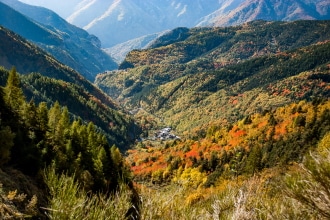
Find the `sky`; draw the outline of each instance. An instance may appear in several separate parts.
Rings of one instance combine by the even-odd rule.
[[[54,11],[61,16],[61,17],[66,18],[72,14],[70,13],[73,13],[75,7],[81,2],[85,2],[94,1],[92,0],[18,0],[20,1],[27,4],[45,7],[46,8],[48,8]]]

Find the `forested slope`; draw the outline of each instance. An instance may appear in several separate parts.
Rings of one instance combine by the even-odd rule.
[[[139,129],[132,120],[116,103],[116,102],[74,70],[62,64],[51,56],[13,32],[1,27],[0,30],[0,38],[2,42],[0,45],[0,64],[8,69],[15,65],[18,72],[22,74],[23,89],[28,100],[33,99],[37,104],[43,101],[46,102],[49,107],[57,101],[62,105],[68,107],[69,112],[87,122],[92,121],[99,128],[103,130],[112,144],[115,144],[122,149],[127,148],[135,140],[135,136],[139,134]],[[1,85],[5,86],[7,70],[1,68]]]
[[[86,194],[84,203],[88,202],[87,193],[90,197],[98,195],[107,198],[117,191],[121,185],[128,186],[128,190],[133,190],[134,197],[134,190],[131,184],[130,173],[119,150],[115,145],[111,145],[104,134],[100,132],[92,122],[86,124],[80,118],[72,119],[67,107],[60,106],[57,101],[49,109],[46,102],[34,103],[33,100],[27,102],[20,84],[20,78],[14,67],[9,73],[5,86],[0,88],[0,136],[1,144],[0,148],[1,200],[0,216],[6,218],[42,218],[56,216],[57,211],[68,216],[67,210],[73,202],[81,202],[73,199]],[[58,201],[68,205],[54,208]],[[79,212],[77,216],[82,216],[84,212]],[[94,218],[98,215],[93,212]],[[89,204],[95,208],[95,204]],[[69,215],[75,215],[71,211]],[[63,195],[67,196],[65,201]],[[64,190],[71,190],[70,192]]]
[[[114,97],[125,106],[132,109],[141,108],[163,120],[166,125],[176,128],[179,132],[189,134],[195,127],[207,127],[210,122],[234,121],[254,112],[259,112],[299,100],[328,96],[328,88],[321,86],[326,83],[329,72],[328,64],[330,59],[329,48],[330,25],[329,21],[312,21],[274,22],[256,21],[239,26],[223,28],[203,28],[187,29],[181,28],[173,31],[166,37],[159,38],[154,48],[146,50],[136,50],[129,53],[121,66],[122,70],[99,75],[96,80],[96,84],[104,91]]]

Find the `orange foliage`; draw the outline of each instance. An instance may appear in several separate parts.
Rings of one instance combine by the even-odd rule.
[[[236,99],[232,101],[233,106],[234,105],[238,104],[238,100]]]
[[[207,137],[198,141],[190,140],[184,140],[164,149],[164,146],[154,147],[149,147],[148,149],[140,148],[128,150],[128,159],[131,163],[135,162],[136,165],[132,167],[132,171],[136,175],[146,176],[158,170],[165,170],[169,164],[167,161],[170,155],[172,159],[180,158],[181,160],[180,164],[187,167],[192,167],[192,158],[199,160],[203,157],[206,159],[210,159],[212,152],[216,152],[219,156],[221,151],[229,151],[238,146],[247,149],[251,147],[250,145],[255,143],[263,138],[267,140],[273,138],[278,140],[281,137],[285,137],[288,133],[297,132],[298,127],[295,127],[295,119],[300,115],[306,118],[306,122],[312,121],[314,112],[312,103],[301,102],[279,108],[275,111],[272,112],[276,123],[275,127],[269,123],[270,118],[270,114],[262,115],[258,114],[251,116],[251,122],[245,125],[242,121],[238,122],[228,131],[227,129],[219,127],[219,129],[211,132]],[[330,102],[326,102],[323,104],[318,106],[318,115],[327,110],[330,109]]]
[[[197,159],[198,155],[198,152],[194,150],[192,150],[186,153],[186,157],[196,157]]]
[[[292,92],[288,89],[285,89],[283,90],[281,95],[284,96],[289,94]]]
[[[257,128],[259,129],[266,126],[268,122],[265,120],[261,122],[257,125]]]

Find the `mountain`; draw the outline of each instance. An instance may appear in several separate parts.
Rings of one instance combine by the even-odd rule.
[[[20,2],[23,2],[30,5],[42,6],[43,7],[48,8],[54,11],[62,17],[65,18],[69,16],[75,11],[75,7],[76,7],[85,1],[81,0],[72,0],[63,2],[62,1],[60,5],[59,2],[44,0],[20,0]]]
[[[73,8],[71,1],[61,3],[62,8],[72,7],[73,10],[69,16],[62,14],[68,22],[83,28],[89,32],[97,36],[101,41],[104,48],[108,48],[120,43],[136,38],[174,28],[180,26],[185,26],[192,27],[197,24],[199,19],[211,13],[217,8],[219,4],[217,0],[204,1],[200,0],[193,1],[183,0],[178,1],[170,0],[165,1],[157,0],[146,1],[126,0],[112,0],[110,1],[97,0],[93,1],[79,1]],[[45,1],[24,1],[31,4],[41,5],[55,10],[59,7]],[[61,14],[60,10],[55,12]]]
[[[130,0],[122,1],[118,0],[105,2],[100,0],[98,1],[94,1],[93,4],[86,5],[82,7],[69,17],[66,19],[70,22],[85,29],[99,37],[102,42],[104,42],[104,46],[107,47],[135,38],[154,33],[160,32],[168,29],[172,29],[179,26],[186,26],[190,27],[194,26],[194,22],[200,18],[200,17],[213,11],[213,8],[217,6],[217,1],[213,0],[207,2],[199,0],[193,2],[184,0],[179,1],[162,1],[156,0],[145,2],[147,1],[138,1]],[[95,13],[96,10],[100,13]]]
[[[118,0],[104,1],[100,0],[86,1],[67,1],[60,4],[55,4],[49,1],[39,0],[21,0],[21,1],[43,6],[54,10],[71,23],[83,28],[89,32],[100,38],[104,48],[108,48],[120,43],[136,38],[179,27],[210,26],[224,26],[237,25],[246,22],[259,19],[277,21],[281,20],[286,21],[306,19],[317,20],[321,20],[329,19],[330,13],[329,9],[330,3],[326,0],[318,0],[314,1],[306,0],[292,0],[288,1],[280,0],[249,0],[245,1],[241,0],[225,0],[221,1],[215,0],[204,1],[200,0],[193,1],[183,0],[152,0],[148,1],[124,0]]]
[[[0,65],[8,69],[14,65],[19,73],[23,74],[22,78],[23,88],[28,100],[32,99],[37,103],[44,101],[51,107],[57,100],[62,106],[67,106],[73,117],[78,117],[87,122],[92,121],[102,131],[106,134],[109,141],[122,149],[128,148],[135,139],[135,134],[139,129],[128,115],[109,97],[102,92],[91,83],[74,70],[64,65],[36,46],[13,32],[0,26],[0,60]],[[1,85],[4,85],[6,78],[6,70],[1,69]]]
[[[69,66],[85,76],[88,80],[93,81],[96,75],[97,74],[109,70],[115,69],[117,65],[101,48],[101,43],[98,38],[75,26],[70,24],[53,12],[44,8],[27,5],[15,0],[1,0],[0,5],[0,9],[2,13],[0,24],[12,30],[31,41],[35,43],[63,63]]]
[[[182,133],[188,132],[197,127],[202,127],[217,121],[234,121],[248,114],[270,109],[297,100],[320,96],[329,96],[328,90],[312,90],[307,81],[316,78],[311,84],[317,83],[322,74],[327,75],[328,71],[326,66],[330,59],[329,52],[330,21],[267,22],[263,21],[256,21],[235,27],[213,28],[179,28],[159,38],[152,48],[144,50],[133,50],[126,56],[125,60],[120,66],[120,70],[98,75],[95,82],[100,88],[112,97],[116,98],[120,103],[135,112],[144,111],[150,114],[149,116],[159,121],[163,121],[163,125],[171,127]],[[293,77],[300,75],[304,80],[300,81]]]
[[[326,0],[318,0],[314,1],[306,0],[298,1],[292,0],[288,1],[280,0],[282,1],[274,0],[254,0],[244,1],[240,0],[232,1],[225,1],[223,5],[219,9],[202,19],[202,21],[196,26],[225,26],[238,25],[248,21],[259,20],[259,19],[264,20],[290,21],[297,20],[326,20],[330,19],[330,2]]]

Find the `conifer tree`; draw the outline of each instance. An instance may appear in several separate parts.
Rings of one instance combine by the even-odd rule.
[[[38,144],[41,149],[44,149],[45,145],[46,138],[46,134],[49,128],[48,125],[48,111],[47,104],[44,102],[42,102],[38,105],[37,110],[37,122],[38,122],[37,126],[36,131],[35,130],[37,140],[39,140]]]
[[[24,121],[25,125],[25,126],[28,130],[29,134],[29,136],[34,142],[37,141],[35,132],[38,128],[38,123],[37,108],[33,100],[32,100],[28,103],[27,103],[23,106],[22,117]]]
[[[58,101],[57,100],[51,108],[50,108],[49,112],[49,116],[48,125],[50,129],[49,128],[49,132],[50,138],[54,138],[54,140],[57,140],[56,135],[58,126],[61,116],[61,108]]]
[[[25,97],[23,92],[21,88],[21,83],[15,67],[13,67],[9,73],[9,74],[5,88],[5,100],[10,107],[11,107],[14,112],[18,114],[20,112],[21,108],[25,102]]]
[[[61,146],[62,147],[64,146],[67,138],[66,138],[69,134],[68,130],[70,125],[70,121],[68,108],[64,106],[61,112],[60,117],[58,121],[58,123],[55,128],[55,136],[57,141]]]

